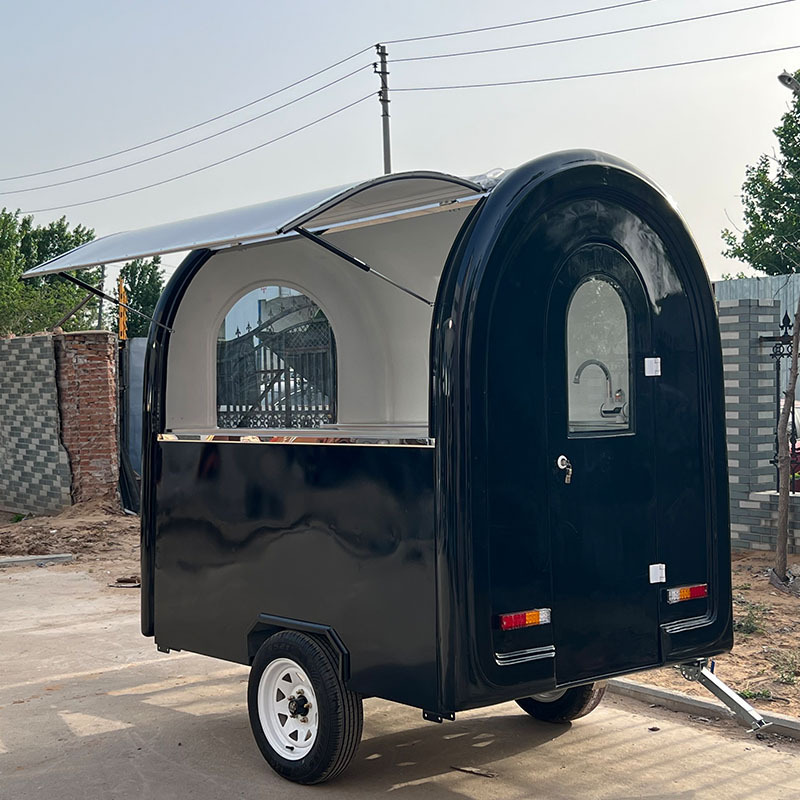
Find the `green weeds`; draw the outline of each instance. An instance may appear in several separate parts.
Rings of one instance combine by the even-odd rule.
[[[734,616],[734,623],[733,627],[735,632],[745,635],[763,633],[765,629],[764,624],[770,608],[766,605],[737,598],[735,602],[739,607],[743,613]]]

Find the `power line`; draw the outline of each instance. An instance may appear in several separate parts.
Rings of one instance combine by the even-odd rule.
[[[404,38],[387,41],[383,44],[396,44],[436,39],[510,28],[575,17],[651,2],[655,0],[630,0],[628,1],[586,10],[555,15],[516,22],[478,28],[455,31],[438,34]]]
[[[554,82],[648,71],[683,66],[715,62],[799,49],[800,44],[789,46],[735,54],[654,65],[596,72],[520,80],[467,84],[392,88],[393,92],[438,91],[443,90],[478,88]]]
[[[199,173],[249,154],[300,132],[341,113],[375,96],[376,92],[372,92],[323,116],[279,136],[235,154],[198,168],[180,174],[172,177],[132,189],[89,200],[52,207],[29,210],[21,213],[27,215],[54,211],[91,204],[128,195],[159,186]]]
[[[466,56],[521,49],[586,40],[627,33],[640,31],[735,14],[793,2],[797,0],[772,0],[772,1],[750,6],[672,20],[607,31],[567,37],[521,44],[449,53],[443,53],[421,56],[392,59],[393,63],[421,61]]]
[[[97,157],[50,169],[7,177],[0,178],[1,182],[39,176],[90,164],[140,149],[155,144],[191,131],[243,110],[273,97],[310,80],[350,60],[371,50],[372,44],[315,72],[269,93],[230,110],[176,131],[139,144]]]
[[[189,148],[240,128],[290,106],[345,80],[362,71],[372,67],[371,63],[362,66],[320,87],[283,104],[217,132],[173,148],[169,150],[125,164],[93,173],[80,177],[31,187],[0,192],[0,196],[12,194],[19,194],[71,184],[134,167]]]

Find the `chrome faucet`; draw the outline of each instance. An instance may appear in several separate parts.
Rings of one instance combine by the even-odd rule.
[[[587,359],[578,366],[572,383],[580,384],[581,375],[586,368],[593,365],[599,367],[604,373],[606,380],[607,395],[606,400],[600,405],[600,415],[603,417],[612,417],[616,416],[623,421],[627,421],[627,407],[623,390],[620,388],[615,396],[613,390],[611,373],[607,366],[601,361],[597,359]]]
[[[594,365],[600,368],[603,372],[606,378],[607,390],[607,398],[608,402],[611,402],[613,397],[612,380],[610,372],[607,366],[602,361],[595,359],[588,359],[583,362],[580,365],[577,369],[572,383],[579,384],[582,373],[589,366]]]

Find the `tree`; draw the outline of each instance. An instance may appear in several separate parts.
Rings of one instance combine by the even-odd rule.
[[[50,328],[71,308],[78,304],[86,294],[84,290],[53,275],[20,281],[20,276],[24,271],[93,239],[94,231],[78,224],[71,229],[65,217],[43,226],[34,226],[32,216],[23,216],[3,208],[0,212],[0,335],[32,333]],[[96,326],[98,300],[94,298],[63,325],[66,330],[75,330]],[[78,277],[95,286],[100,282],[100,269],[80,270]]]
[[[723,252],[724,256],[744,261],[757,270],[772,275],[800,273],[800,93],[795,92],[792,103],[773,132],[777,138],[778,150],[771,155],[762,155],[756,164],[746,168],[742,194],[744,225],[738,236],[726,228],[721,233],[727,247]],[[788,430],[790,413],[794,407],[798,372],[798,348],[800,344],[800,301],[795,313],[792,341],[792,354],[788,385],[778,422],[778,458],[779,482],[778,524],[775,563],[771,580],[783,589],[788,582],[787,569],[789,496],[791,475],[791,456]],[[800,70],[794,77],[800,77]]]
[[[151,318],[164,286],[164,277],[160,259],[157,255],[154,259],[137,259],[126,264],[120,271],[120,275],[126,287],[128,298],[128,305]],[[127,313],[127,334],[129,338],[147,336],[150,321],[134,313]]]

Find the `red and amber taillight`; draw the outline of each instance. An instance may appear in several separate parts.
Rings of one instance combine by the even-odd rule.
[[[667,590],[667,603],[672,604],[689,600],[704,598],[708,597],[708,584],[693,585],[681,587],[671,588]]]
[[[531,610],[499,615],[499,628],[504,631],[551,623],[551,608],[542,608]]]

